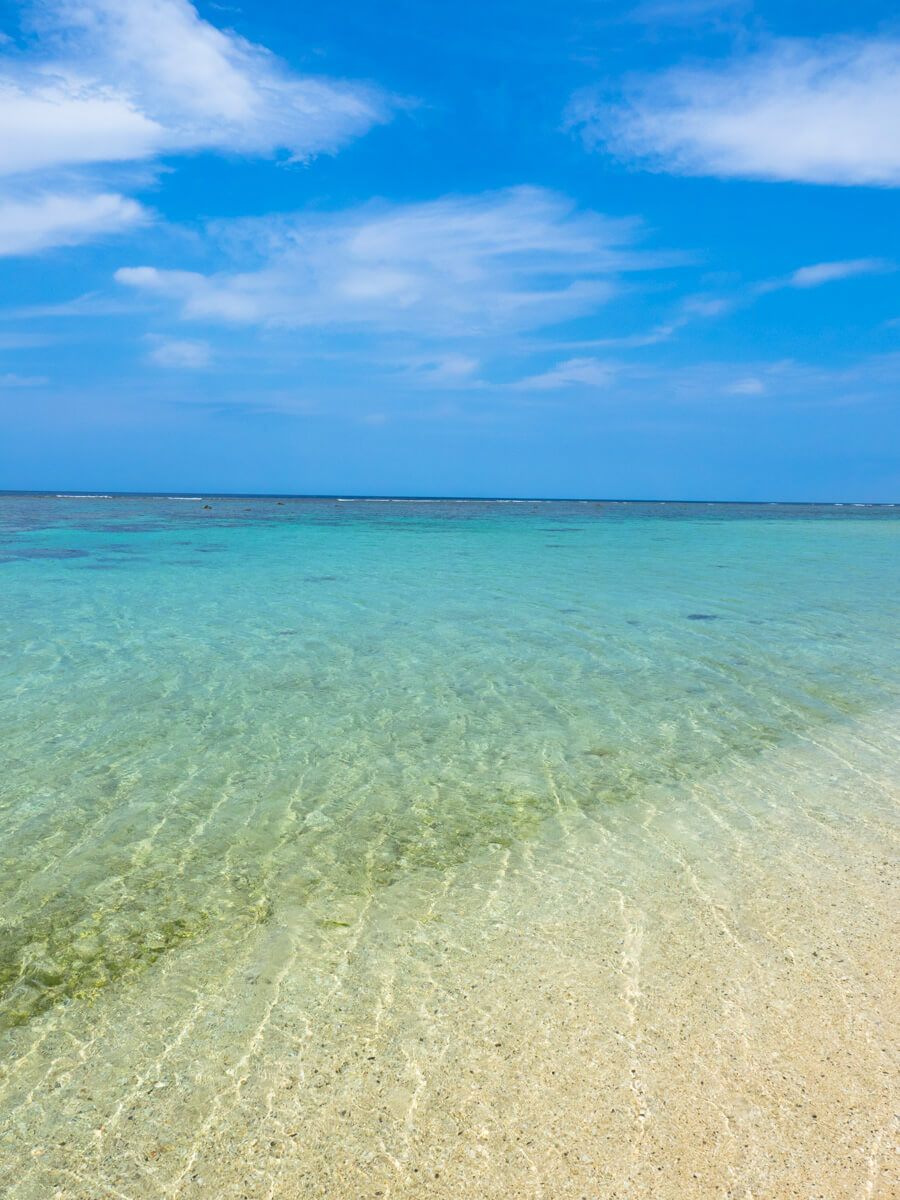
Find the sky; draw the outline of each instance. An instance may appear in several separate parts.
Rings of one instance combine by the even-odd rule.
[[[345,0],[339,5],[260,0],[247,6],[180,0],[42,0],[0,6],[0,489],[900,502],[900,21],[888,3],[781,0],[515,0]]]

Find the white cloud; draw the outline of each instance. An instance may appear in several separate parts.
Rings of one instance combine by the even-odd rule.
[[[185,369],[198,369],[208,366],[211,360],[211,350],[208,342],[197,340],[162,339],[148,354],[148,358],[155,364],[166,368]]]
[[[0,197],[0,256],[23,255],[61,246],[74,245],[94,237],[116,233],[145,219],[148,214],[137,202],[114,193],[81,194],[45,194],[22,199]]]
[[[120,230],[150,215],[135,202],[98,185],[95,174],[106,165],[205,150],[305,160],[320,152],[332,152],[389,115],[391,102],[374,88],[355,83],[297,75],[266,50],[202,20],[189,0],[35,0],[28,11],[37,41],[21,52],[4,44],[0,59],[0,175],[10,180],[0,198],[0,253],[28,253]],[[92,181],[78,181],[90,168]]]
[[[391,207],[367,207],[322,217],[301,216],[279,222],[248,222],[224,231],[227,237],[240,233],[258,257],[255,269],[210,275],[145,266],[120,269],[115,277],[123,284],[175,300],[185,318],[289,326],[369,327],[387,331],[464,335],[532,328],[593,311],[614,293],[617,274],[658,264],[650,255],[638,255],[631,247],[637,231],[634,222],[609,219],[595,212],[578,212],[567,199],[541,189],[524,187],[472,197],[446,197],[432,202]]]
[[[546,372],[519,380],[512,386],[525,390],[551,390],[577,385],[607,388],[613,383],[619,368],[617,364],[602,361],[595,358],[587,357],[571,359],[558,364]]]
[[[783,38],[759,53],[706,68],[677,68],[632,90],[625,107],[604,106],[592,92],[574,97],[569,123],[581,127],[588,143],[605,142],[624,157],[642,159],[649,167],[685,174],[843,185],[900,186],[900,40],[886,37],[863,39],[838,38],[816,41]]]
[[[144,158],[160,150],[164,142],[164,130],[122,98],[90,93],[79,95],[77,86],[41,82],[29,88],[3,79],[0,83],[0,175],[14,175],[55,167]]]
[[[296,160],[334,150],[388,116],[389,104],[383,95],[364,85],[295,74],[268,51],[203,20],[187,0],[50,0],[34,8],[34,24],[41,38],[40,51],[25,61],[9,56],[0,83],[0,170],[10,173],[78,164],[122,161],[202,149],[268,155],[283,151]]]

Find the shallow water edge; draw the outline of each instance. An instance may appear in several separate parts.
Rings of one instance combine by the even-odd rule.
[[[649,793],[635,811],[570,812],[548,819],[537,838],[492,848],[446,872],[420,872],[348,907],[330,924],[308,906],[281,909],[272,923],[225,942],[207,939],[170,954],[134,988],[108,989],[93,1002],[54,1010],[11,1036],[0,1089],[4,1113],[0,1183],[11,1200],[267,1197],[603,1197],[888,1197],[897,1175],[896,1143],[898,792],[896,714],[891,710],[764,753],[750,773],[731,768],[700,782]]]

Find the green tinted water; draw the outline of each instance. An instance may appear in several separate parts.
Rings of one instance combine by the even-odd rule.
[[[40,1012],[129,976],[185,940],[242,930],[314,899],[322,920],[341,924],[345,899],[374,892],[420,869],[441,870],[490,845],[528,839],[554,810],[616,806],[620,816],[647,788],[746,763],[782,739],[895,701],[900,660],[896,599],[900,587],[900,509],[706,506],[221,500],[93,499],[0,496],[3,666],[0,687],[4,766],[0,786],[0,1027],[22,1024]]]

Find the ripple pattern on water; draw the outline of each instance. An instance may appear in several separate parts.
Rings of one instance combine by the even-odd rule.
[[[239,936],[283,912],[313,906],[325,928],[342,929],[345,911],[416,874],[444,873],[484,850],[527,843],[553,814],[629,811],[653,787],[703,779],[727,763],[746,763],[783,741],[891,702],[900,662],[897,613],[900,523],[892,510],[602,504],[367,503],[210,498],[211,508],[172,499],[0,497],[4,663],[0,694],[6,765],[0,785],[0,1028],[24,1024],[59,1003],[90,996],[199,938]]]

